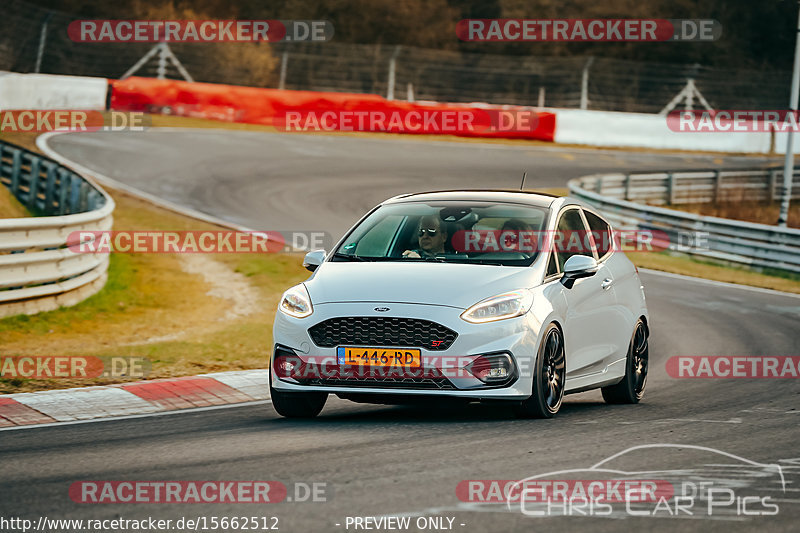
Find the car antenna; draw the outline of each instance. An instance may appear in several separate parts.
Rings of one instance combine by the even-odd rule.
[[[527,173],[527,171],[524,171],[523,174],[521,183],[520,187],[520,191],[522,191],[524,190],[524,186],[525,180]]]

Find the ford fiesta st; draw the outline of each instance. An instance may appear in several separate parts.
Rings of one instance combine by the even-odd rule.
[[[387,200],[365,215],[329,253],[322,250],[307,253],[303,265],[313,273],[308,280],[284,292],[276,314],[270,376],[271,402],[278,413],[288,417],[313,417],[320,413],[329,394],[360,402],[395,403],[412,400],[437,402],[448,396],[468,401],[507,401],[523,417],[552,417],[559,411],[564,394],[599,388],[608,403],[636,403],[643,397],[648,369],[648,315],[643,287],[635,267],[616,244],[610,224],[594,210],[571,199],[523,192],[489,191],[447,191],[398,196]]]

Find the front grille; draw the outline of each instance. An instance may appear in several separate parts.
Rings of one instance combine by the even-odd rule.
[[[326,320],[311,327],[309,333],[314,343],[320,347],[333,347],[345,345],[392,346],[403,347],[417,347],[435,351],[448,349],[457,338],[457,333],[442,325],[428,320],[391,317],[341,317]]]

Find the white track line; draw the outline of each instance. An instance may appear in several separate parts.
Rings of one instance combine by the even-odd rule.
[[[216,410],[223,409],[270,404],[272,400],[257,400],[259,401],[244,402],[233,404],[182,409],[149,413],[83,420],[79,420],[38,424],[23,425],[0,428],[0,432],[7,431],[30,429],[42,428],[91,423],[134,419],[141,418],[147,418],[155,416],[163,416]]]

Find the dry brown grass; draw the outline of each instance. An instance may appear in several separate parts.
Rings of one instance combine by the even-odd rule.
[[[8,189],[3,186],[0,186],[0,218],[19,218],[31,216],[27,209],[14,197]]]
[[[742,201],[737,202],[702,203],[694,204],[681,204],[669,206],[670,208],[697,214],[764,224],[775,225],[779,216],[780,206],[779,202],[754,202]],[[800,200],[794,200],[790,206],[788,221],[788,227],[800,228]]]

